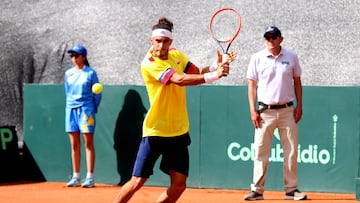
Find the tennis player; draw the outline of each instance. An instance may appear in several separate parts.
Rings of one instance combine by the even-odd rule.
[[[236,52],[231,52],[228,56],[229,61],[221,63],[221,55],[218,51],[218,61],[210,66],[201,69],[192,63],[185,54],[174,48],[170,48],[173,41],[172,31],[173,27],[173,23],[163,16],[153,27],[150,42],[152,46],[141,63],[141,71],[147,90],[150,103],[150,107],[143,123],[143,137],[138,151],[137,158],[134,165],[132,178],[123,186],[114,201],[117,203],[123,203],[128,201],[145,183],[153,173],[153,168],[157,159],[162,156],[160,167],[162,171],[170,176],[170,186],[160,196],[156,202],[172,203],[177,201],[186,188],[186,182],[189,170],[189,157],[188,146],[190,145],[189,124],[186,102],[186,90],[185,86],[196,85],[213,82],[224,76],[229,74],[229,63],[236,58]]]

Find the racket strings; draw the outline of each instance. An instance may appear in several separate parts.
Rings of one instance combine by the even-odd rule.
[[[213,37],[219,42],[222,43],[229,42],[237,32],[239,26],[241,26],[241,21],[235,12],[234,12],[230,10],[227,10],[220,12],[212,19],[211,26],[210,24]]]

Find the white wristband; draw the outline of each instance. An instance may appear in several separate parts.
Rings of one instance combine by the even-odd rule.
[[[219,79],[217,72],[209,72],[204,74],[204,79],[206,83],[210,83],[215,81]]]
[[[209,71],[212,72],[217,70],[217,65],[218,67],[217,61],[214,61],[209,67]]]

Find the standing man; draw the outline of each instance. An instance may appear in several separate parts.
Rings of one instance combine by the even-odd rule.
[[[255,135],[254,139],[255,153],[253,175],[253,182],[251,185],[251,192],[243,198],[246,200],[263,200],[263,195],[268,169],[270,151],[274,130],[278,128],[283,149],[284,159],[283,165],[285,198],[291,200],[304,200],[308,197],[298,190],[297,167],[298,145],[298,123],[302,116],[302,98],[301,69],[297,55],[293,52],[282,47],[281,45],[283,38],[279,29],[275,26],[271,26],[266,29],[264,36],[265,48],[252,56],[247,70],[248,86],[248,98],[252,123],[255,128]],[[258,102],[258,110],[256,107],[256,99]],[[294,102],[296,99],[296,108]]]
[[[153,168],[157,159],[162,156],[160,167],[162,171],[170,176],[170,186],[160,196],[156,202],[161,203],[173,203],[177,201],[186,188],[186,184],[189,168],[189,158],[188,145],[190,144],[189,123],[186,102],[186,90],[185,86],[196,85],[212,82],[221,78],[229,74],[229,63],[236,58],[236,52],[231,52],[228,56],[228,62],[222,63],[218,63],[221,59],[221,54],[218,53],[218,61],[209,67],[201,69],[189,61],[186,55],[174,48],[169,48],[173,40],[172,34],[173,24],[174,23],[163,17],[153,26],[150,41],[152,46],[141,63],[141,71],[147,90],[150,103],[150,107],[143,123],[143,136],[134,166],[132,178],[122,187],[114,202],[119,203],[125,203],[143,186],[153,172]]]

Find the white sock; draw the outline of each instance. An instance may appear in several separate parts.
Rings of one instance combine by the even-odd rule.
[[[78,172],[74,172],[73,175],[73,177],[78,178],[80,178],[80,173]]]
[[[89,172],[87,172],[86,178],[91,178],[92,180],[93,176],[93,173]]]

